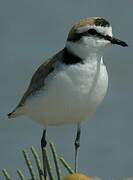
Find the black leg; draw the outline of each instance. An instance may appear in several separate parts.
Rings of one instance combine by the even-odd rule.
[[[42,155],[43,166],[44,176],[45,180],[46,180],[47,176],[47,172],[46,163],[46,158],[44,154],[44,147],[45,149],[47,144],[46,137],[46,128],[45,130],[44,128],[43,133],[41,140],[41,143]]]
[[[78,150],[80,146],[80,138],[81,130],[80,123],[78,123],[77,126],[77,133],[75,141],[75,172],[77,172],[78,166]]]

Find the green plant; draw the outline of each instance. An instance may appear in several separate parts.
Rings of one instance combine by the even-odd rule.
[[[26,179],[35,180],[45,180],[43,172],[43,169],[40,158],[39,159],[39,154],[35,148],[35,147],[32,146],[30,149],[30,153],[32,154],[37,170],[38,174],[36,174],[34,168],[33,170],[33,166],[29,157],[29,153],[25,150],[22,151],[23,156],[25,161],[26,167],[27,165],[27,169],[29,172],[30,178],[25,177],[24,173],[19,169],[17,169],[17,175],[19,180],[28,180]],[[54,165],[55,165],[55,169],[57,177],[57,178],[54,177],[51,165],[50,164],[49,156],[47,151],[45,148],[43,152],[46,158],[47,171],[48,171],[49,180],[53,180],[58,179],[56,180],[60,180],[64,179],[62,177],[61,170],[59,162],[63,165],[68,172],[70,175],[70,173],[74,173],[74,171],[68,164],[64,159],[63,157],[58,157],[55,147],[53,143],[50,143],[50,148],[53,159]],[[3,177],[4,175],[5,180],[12,180],[11,176],[10,175],[7,171],[8,170],[4,169],[2,171]]]

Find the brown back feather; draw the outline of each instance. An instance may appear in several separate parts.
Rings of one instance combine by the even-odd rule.
[[[62,51],[61,51],[43,63],[37,70],[34,74],[32,78],[29,86],[27,90],[24,94],[17,107],[18,108],[24,105],[25,102],[28,96],[32,95],[38,91],[43,87],[44,87],[45,79],[54,69],[56,61],[57,62],[61,59]]]

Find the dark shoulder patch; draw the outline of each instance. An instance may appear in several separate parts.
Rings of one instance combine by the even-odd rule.
[[[106,20],[102,18],[98,18],[96,19],[95,20],[95,25],[98,26],[109,27],[110,25],[110,23]]]
[[[67,65],[80,63],[83,64],[83,60],[82,59],[71,52],[66,49],[68,48],[64,48],[63,52],[62,61],[63,63]]]

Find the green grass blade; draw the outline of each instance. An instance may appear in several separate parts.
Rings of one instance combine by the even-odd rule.
[[[59,158],[64,167],[65,167],[70,174],[73,174],[74,172],[74,171],[68,164],[64,159],[65,158],[61,157]]]
[[[3,169],[2,172],[6,180],[11,180],[11,178],[9,174],[6,169]]]
[[[38,154],[35,148],[32,146],[31,149],[31,151],[33,155],[35,161],[38,171],[40,180],[44,180],[43,168],[42,170],[40,159]]]
[[[50,180],[54,180],[52,173],[52,172],[51,168],[50,163],[47,152],[45,148],[43,148],[43,152],[46,158],[47,171],[48,171],[49,178]]]
[[[33,169],[32,165],[28,156],[27,152],[23,150],[22,152],[25,160],[25,162],[27,166],[32,179],[32,180],[36,180],[36,177],[34,172]]]
[[[59,166],[59,159],[58,159],[55,147],[53,143],[50,143],[50,146],[53,157],[55,165],[57,176],[58,180],[62,180],[61,174],[61,170]]]
[[[25,180],[25,178],[21,170],[17,169],[17,173],[18,175],[20,180]]]

